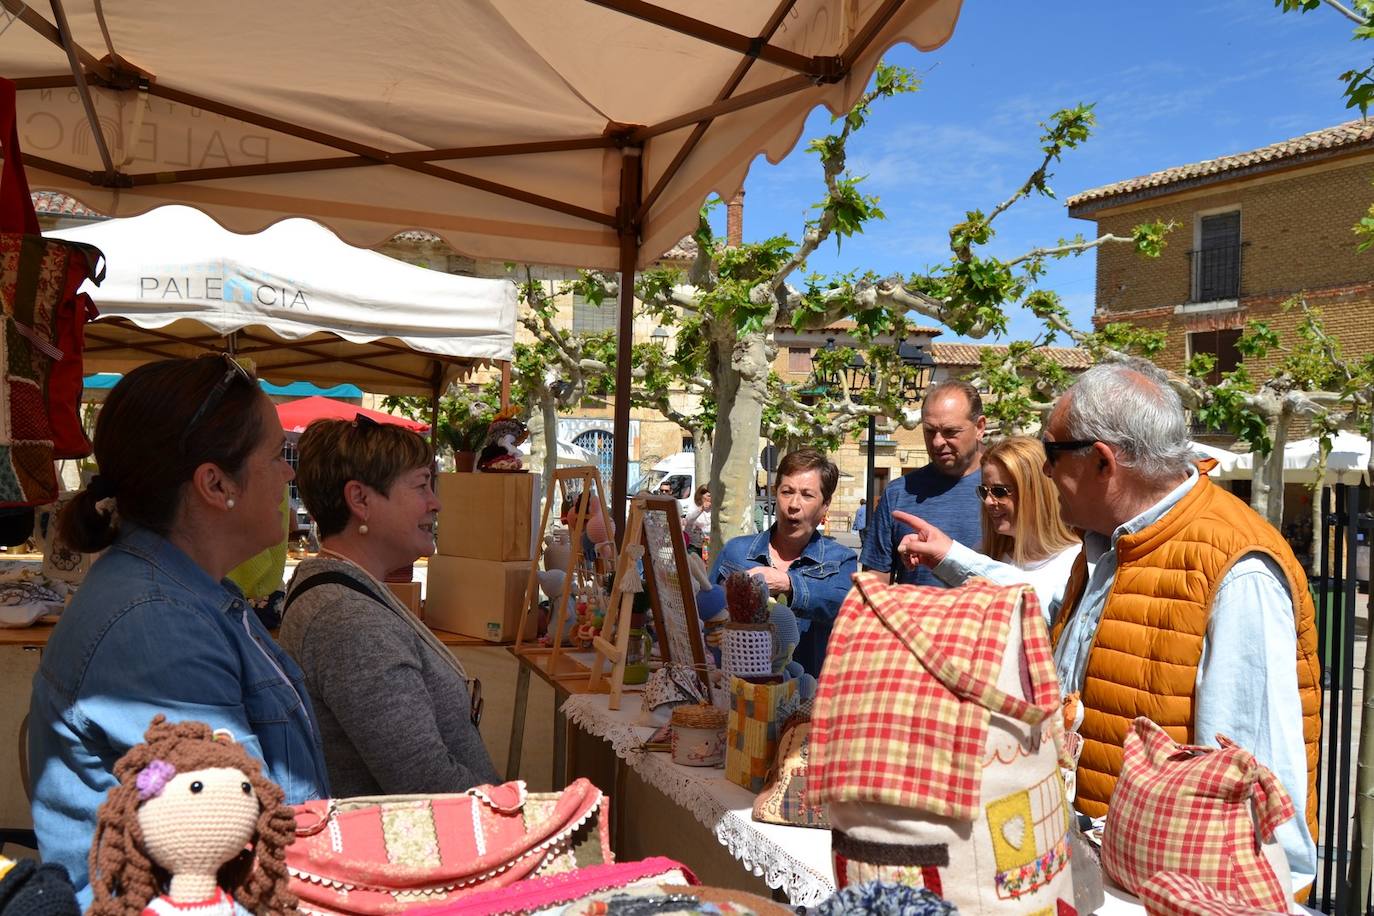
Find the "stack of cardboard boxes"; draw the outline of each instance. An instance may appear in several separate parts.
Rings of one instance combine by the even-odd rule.
[[[443,508],[439,516],[436,554],[429,559],[424,619],[430,627],[498,642],[515,641],[532,561],[532,505],[534,476],[527,473],[459,473],[440,473],[436,490]],[[526,636],[532,638],[537,615],[530,614]]]

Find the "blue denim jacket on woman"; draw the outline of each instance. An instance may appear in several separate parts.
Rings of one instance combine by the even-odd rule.
[[[32,812],[43,861],[65,865],[84,905],[89,902],[87,855],[92,842],[97,809],[115,782],[112,772],[115,761],[139,742],[155,713],[165,713],[170,721],[197,720],[230,732],[247,751],[265,762],[265,775],[281,786],[290,804],[328,795],[327,774],[314,718],[299,668],[275,643],[232,582],[216,582],[182,551],[152,531],[126,524],[112,547],[94,565],[52,634],[34,680],[30,714],[29,755],[33,784]]]
[[[788,568],[791,591],[790,605],[804,631],[793,657],[810,674],[819,677],[831,629],[840,607],[851,588],[852,575],[857,571],[858,558],[855,551],[816,531],[800,556]],[[720,584],[729,573],[772,564],[769,549],[772,528],[753,535],[744,535],[727,541],[713,562],[709,577],[711,582]]]

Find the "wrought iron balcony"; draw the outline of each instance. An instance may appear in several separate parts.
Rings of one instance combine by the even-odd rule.
[[[1192,282],[1192,302],[1209,302],[1239,299],[1242,243],[1213,246],[1190,251]]]

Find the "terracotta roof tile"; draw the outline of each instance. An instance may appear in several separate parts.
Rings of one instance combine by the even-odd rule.
[[[1170,168],[1085,191],[1070,197],[1066,202],[1072,216],[1075,210],[1092,211],[1120,197],[1147,198],[1179,189],[1180,185],[1191,187],[1273,169],[1303,161],[1329,158],[1334,155],[1366,148],[1374,150],[1374,121],[1354,120],[1252,150]]]
[[[980,364],[982,355],[986,350],[1004,355],[1007,346],[959,343],[932,343],[931,352],[938,366],[975,367]],[[1085,370],[1093,365],[1091,355],[1081,348],[1045,347],[1041,351],[1057,364],[1069,369]]]

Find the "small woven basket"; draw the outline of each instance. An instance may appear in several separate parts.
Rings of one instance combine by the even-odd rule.
[[[673,762],[688,766],[721,766],[724,760],[726,731],[728,715],[726,711],[709,704],[691,704],[675,707],[671,715],[671,750]]]

